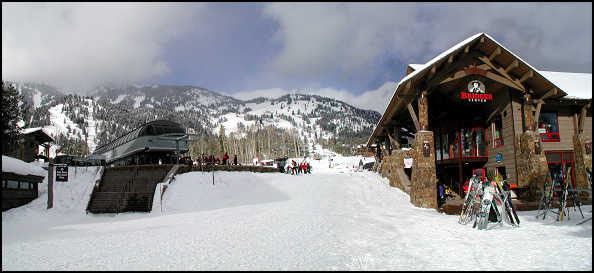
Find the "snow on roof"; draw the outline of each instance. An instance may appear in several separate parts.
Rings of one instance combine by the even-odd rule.
[[[393,99],[400,85],[404,83],[411,78],[415,76],[435,63],[451,53],[461,48],[471,41],[486,33],[478,33],[464,40],[435,57],[423,65],[419,65],[412,68],[416,70],[407,75],[402,79],[398,82],[398,84],[394,90],[392,97],[390,101]],[[383,112],[385,113],[390,105],[389,102]],[[381,120],[376,124],[376,128],[380,124]]]
[[[415,70],[415,71],[423,68],[424,64],[409,64],[410,67],[414,70]]]
[[[26,128],[22,130],[23,135],[24,134],[28,134],[39,130],[44,130],[40,127],[35,127],[37,128]]]
[[[27,163],[21,160],[3,155],[2,156],[2,172],[8,172],[23,175],[27,175],[46,176],[48,172],[39,166],[29,163]]]
[[[539,71],[541,75],[542,75],[554,84],[560,88],[568,94],[565,98],[592,99],[592,73],[577,73],[561,72],[543,71]]]

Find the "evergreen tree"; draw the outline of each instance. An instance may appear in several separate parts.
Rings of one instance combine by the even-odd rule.
[[[2,81],[2,99],[1,103],[2,143],[2,154],[7,154],[16,149],[18,144],[18,140],[21,134],[21,130],[17,124],[22,118],[19,108],[19,104],[23,98],[12,84]]]

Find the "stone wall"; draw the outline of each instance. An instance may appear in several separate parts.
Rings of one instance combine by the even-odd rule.
[[[589,189],[590,187],[588,180],[587,181],[586,168],[592,171],[592,154],[587,154],[585,146],[586,143],[591,143],[591,138],[583,133],[578,135],[574,135],[573,139],[574,149],[574,165],[575,171],[576,187],[579,189]],[[580,194],[585,197],[589,194]]]
[[[388,178],[390,186],[398,188],[405,192],[410,194],[411,181],[404,171],[404,158],[414,158],[414,150],[402,150],[393,150],[391,155],[385,155],[381,170],[380,169],[379,174],[383,177]]]
[[[549,171],[545,154],[540,141],[540,135],[533,131],[527,131],[516,137],[515,141],[516,149],[517,173],[517,182],[519,187],[522,188],[527,187],[528,191],[519,193],[519,198],[529,201],[537,201],[540,195],[545,182],[546,182],[550,185],[552,179]],[[539,154],[535,154],[535,147],[540,144],[541,150]]]
[[[436,186],[437,182],[435,161],[434,144],[434,136],[432,131],[418,131],[415,136],[414,147],[415,152],[412,173],[412,178],[410,192],[411,203],[417,207],[428,208],[437,208],[437,193]],[[426,148],[428,151],[428,156],[423,152]]]

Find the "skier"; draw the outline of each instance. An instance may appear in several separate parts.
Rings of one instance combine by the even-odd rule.
[[[237,165],[238,161],[237,160],[237,156],[235,153],[233,160],[233,165]]]
[[[226,151],[223,156],[222,161],[223,165],[227,165],[227,161],[229,157]]]

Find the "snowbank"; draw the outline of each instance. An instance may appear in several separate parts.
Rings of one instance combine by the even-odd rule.
[[[37,165],[25,162],[19,159],[13,158],[8,156],[2,155],[2,172],[9,172],[17,174],[26,175],[47,176],[47,171]]]

